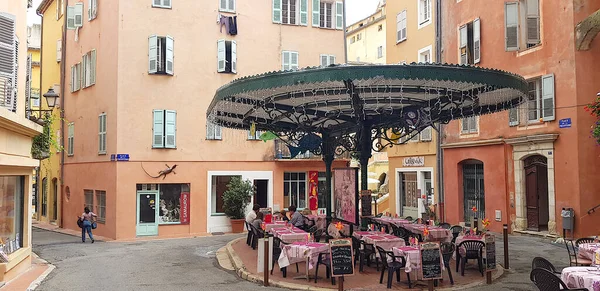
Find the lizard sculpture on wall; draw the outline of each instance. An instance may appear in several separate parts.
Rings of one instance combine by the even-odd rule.
[[[159,178],[162,176],[164,181],[167,175],[171,173],[176,174],[176,172],[174,171],[177,166],[175,163],[171,168],[168,164],[165,164],[166,167],[168,167],[164,170],[159,171],[157,176],[153,176],[147,172],[144,168],[142,164],[141,165],[141,166],[145,173],[149,176],[153,178]]]

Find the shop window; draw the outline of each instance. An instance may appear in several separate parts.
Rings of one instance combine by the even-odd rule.
[[[96,190],[96,200],[98,205],[97,206],[96,210],[97,218],[98,222],[104,223],[106,219],[106,191],[100,190]]]
[[[92,190],[84,190],[84,197],[85,201],[84,206],[85,207],[89,208],[91,212],[93,209],[93,195],[94,191]]]
[[[23,246],[23,234],[24,208],[24,176],[0,176],[0,258],[0,262],[5,262],[8,258],[6,255],[14,252]]]
[[[189,193],[190,185],[188,184],[160,184],[159,187],[159,223],[164,224],[181,223],[181,210],[182,212],[181,201],[182,193],[186,192]]]
[[[284,172],[284,207],[287,208],[292,205],[296,205],[300,209],[306,208],[307,184],[306,173],[302,172],[294,173]]]
[[[233,177],[242,177],[240,176],[212,176],[212,189],[211,198],[212,196],[211,203],[211,211],[212,215],[218,215],[224,213],[223,206],[223,194],[228,188],[229,183]]]

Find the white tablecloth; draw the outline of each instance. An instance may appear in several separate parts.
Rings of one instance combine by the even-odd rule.
[[[567,284],[567,287],[572,289],[579,288],[586,288],[591,291],[600,291],[600,272],[596,271],[596,267],[567,267],[562,270],[561,276],[561,280]]]
[[[316,265],[318,258],[319,254],[323,252],[329,252],[329,245],[324,243],[306,243],[296,242],[289,245],[282,246],[282,252],[279,259],[278,258],[278,263],[281,268],[286,267],[292,264],[302,262],[308,262],[308,269],[312,269]]]

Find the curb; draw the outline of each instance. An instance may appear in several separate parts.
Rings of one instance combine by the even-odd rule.
[[[40,257],[36,254],[32,252],[32,255],[35,256],[36,260],[39,260],[42,264],[46,264],[48,268],[30,284],[26,290],[27,291],[32,291],[39,287],[40,285],[47,277],[56,267]]]
[[[262,277],[248,272],[242,260],[237,255],[233,249],[232,244],[233,244],[240,240],[246,239],[244,236],[233,240],[226,244],[226,249],[227,253],[232,263],[234,269],[236,273],[241,279],[256,283],[263,283],[264,281]],[[317,287],[273,280],[269,279],[269,285],[275,287],[297,290],[322,291],[336,291],[338,289]],[[436,288],[437,291],[447,291],[462,290],[466,288],[470,288],[487,285],[485,280],[464,285],[448,287],[446,288]],[[497,269],[492,275],[492,286],[495,281],[504,275],[505,269],[500,264],[496,264]]]

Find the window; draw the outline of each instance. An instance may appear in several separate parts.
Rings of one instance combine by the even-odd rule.
[[[81,62],[80,62],[72,66],[71,67],[71,92],[75,92],[81,89],[82,81],[82,75],[83,77],[81,66]]]
[[[471,117],[466,117],[462,119],[461,124],[461,133],[465,134],[472,133],[477,133],[478,131],[478,122],[477,117],[473,116]]]
[[[59,62],[61,61],[62,57],[62,41],[60,38],[58,41],[57,39],[56,52],[56,61]]]
[[[149,74],[162,74],[173,75],[174,55],[174,39],[170,36],[162,37],[154,35],[149,37]]]
[[[379,58],[383,58],[383,46],[379,46],[377,49],[378,57]]]
[[[171,8],[171,0],[152,0],[152,7],[161,8]]]
[[[322,54],[321,56],[320,54],[320,66],[322,67],[326,67],[332,65],[336,63],[336,57],[333,55],[326,55]]]
[[[96,50],[92,50],[83,56],[82,65],[83,66],[82,70],[82,81],[83,79],[82,87],[85,88],[89,87],[95,84],[96,74]]]
[[[383,30],[383,25],[381,24],[379,25],[378,26],[378,30],[379,32]]]
[[[554,97],[554,76],[552,75],[546,75],[542,77],[528,81],[529,89],[528,100],[526,104],[527,108],[527,120],[529,123],[536,122],[540,122],[551,121],[555,119],[555,110],[554,106],[555,102]],[[509,125],[518,125],[518,119],[513,117]],[[518,112],[518,107],[510,110]],[[515,113],[512,113],[514,117]]]
[[[235,12],[236,6],[235,8],[236,2],[235,0],[219,0],[219,11],[226,12]],[[168,0],[166,1],[171,1],[169,0]]]
[[[91,212],[93,209],[93,196],[94,192],[95,191],[91,190],[84,189],[84,207],[87,207]]]
[[[99,0],[88,0],[88,21],[91,21],[97,17],[97,8],[98,4],[97,1]],[[166,0],[169,1],[170,3],[170,0]]]
[[[284,208],[287,208],[292,205],[296,205],[299,209],[306,208],[306,192],[307,186],[306,177],[306,173],[302,172],[297,173],[293,172],[284,172]]]
[[[431,141],[432,139],[432,127],[428,127],[424,129],[423,129],[420,134],[420,140],[423,141]]]
[[[57,0],[56,3],[56,19],[58,20],[63,16],[64,12],[64,4],[63,0]]]
[[[184,222],[181,220],[182,216],[182,211],[186,209],[186,204],[182,205],[182,194],[187,193],[189,196],[190,188],[190,184],[159,184],[159,224],[178,224]]]
[[[207,122],[207,129],[206,139],[209,140],[222,140],[222,129],[220,125],[215,124],[211,122]]]
[[[176,148],[176,111],[172,110],[153,110],[153,141],[152,148]]]
[[[298,52],[288,51],[283,51],[282,54],[282,70],[286,71],[291,70],[298,70],[299,66],[298,64],[299,62],[299,56]]]
[[[24,186],[25,176],[0,176],[0,205],[3,205],[0,209],[0,217],[2,217],[1,227],[2,241],[0,245],[5,254],[10,254],[17,250],[23,246],[23,222],[26,218],[24,208],[26,204],[24,193]]]
[[[359,41],[362,39],[362,34],[360,33],[358,33],[356,37],[356,40]]]
[[[211,214],[215,215],[216,214],[224,214],[223,205],[223,193],[228,190],[228,185],[233,177],[237,177],[241,178],[241,176],[212,176],[211,195]]]
[[[102,190],[97,190],[95,191],[96,195],[96,201],[98,205],[97,204],[96,210],[97,218],[98,222],[104,223],[106,220],[106,191]]]
[[[73,6],[68,6],[67,9],[67,29],[73,30],[75,29],[83,26],[83,3],[79,2],[81,3],[77,3]]]
[[[520,0],[522,1],[506,2],[505,5],[505,51],[517,51],[524,47],[527,49],[539,45],[541,42],[540,15],[539,0]]]
[[[72,122],[68,124],[67,152],[68,157],[69,156],[73,156],[74,154],[74,123]]]
[[[351,44],[355,43],[356,39],[356,37],[354,36],[352,36],[350,41],[350,45]]]
[[[404,10],[402,12],[398,13],[397,18],[397,42],[400,42],[406,40],[407,36],[407,20],[406,22],[407,16],[407,12],[408,11]]]
[[[237,45],[236,41],[218,40],[218,73],[237,73]]]
[[[106,113],[103,113],[99,115],[98,120],[99,124],[98,141],[98,153],[101,154],[106,154]]]
[[[315,27],[328,28],[343,29],[343,12],[344,14],[343,2],[339,1],[334,2],[325,0],[312,0],[312,25]]]
[[[418,59],[420,63],[431,63],[432,60],[431,57],[432,46],[431,45],[427,47],[419,50],[418,53]]]
[[[294,25],[302,25],[306,26],[308,23],[308,0],[273,0],[273,22],[278,23]]]
[[[247,133],[247,139],[250,140],[260,140],[260,136],[262,135],[262,132],[257,130],[255,131],[254,135],[252,135],[250,130],[248,130]]]
[[[413,134],[409,140],[409,142],[418,142],[419,140],[419,135],[417,132],[416,135],[414,132],[410,134]]]
[[[481,34],[480,23],[481,23],[479,17],[472,22],[467,23],[459,28],[459,42],[460,64],[476,64],[480,63],[481,55],[481,45],[480,38]]]
[[[431,23],[431,13],[432,9],[431,4],[431,0],[418,0],[419,17],[418,28],[421,28]]]

